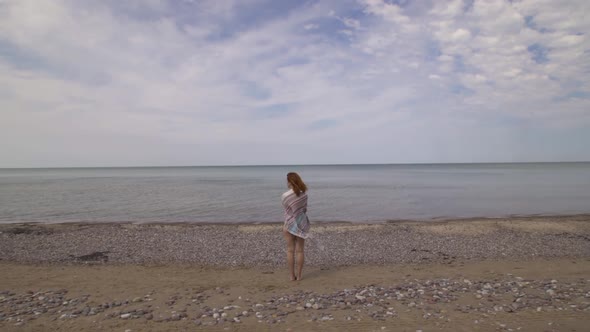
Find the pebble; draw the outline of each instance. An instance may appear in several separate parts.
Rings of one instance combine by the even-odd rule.
[[[87,256],[89,247],[109,248],[108,263],[125,264],[144,264],[178,262],[217,266],[230,266],[234,263],[245,266],[284,266],[283,243],[275,240],[280,228],[269,227],[268,231],[245,233],[233,226],[202,225],[177,228],[163,228],[159,225],[138,225],[121,231],[120,224],[94,226],[90,224],[86,227],[63,227],[57,236],[45,225],[26,226],[32,230],[31,234],[15,234],[16,226],[4,226],[0,232],[0,260],[15,262],[84,264],[76,257]],[[325,227],[322,240],[325,247],[337,247],[344,243],[369,243],[374,244],[357,251],[341,250],[321,250],[313,252],[315,262],[319,265],[396,264],[428,262],[450,263],[456,259],[474,260],[508,256],[512,258],[530,258],[533,251],[536,257],[588,257],[588,233],[565,232],[561,234],[550,234],[518,231],[507,227],[500,227],[496,230],[478,235],[476,249],[460,234],[443,236],[418,230],[414,227],[392,223],[383,225],[376,229],[370,228],[352,232],[342,232],[335,228]],[[39,316],[69,314],[84,301],[77,302],[65,296],[60,298],[51,294],[40,294],[35,297],[41,304],[29,303],[30,299],[23,299],[23,306],[31,306],[23,309],[11,300],[12,295],[2,294],[5,299],[0,302],[2,311],[15,317],[33,315],[16,312],[22,310],[31,313],[42,312]],[[466,288],[472,293],[482,289],[486,282],[491,284],[490,294],[505,294],[504,284],[496,288],[496,280],[473,280],[461,278],[455,280],[454,291],[443,291],[443,296],[436,294],[440,299],[434,297],[430,285],[423,284],[424,291],[409,292],[403,288],[398,296],[393,288],[390,293],[392,301],[400,301],[408,297],[425,301],[424,297],[428,295],[438,301],[453,302],[457,289]],[[194,255],[194,247],[218,248],[220,237],[231,240],[234,246],[245,252],[256,252],[256,255],[229,255],[227,250],[212,250],[203,255]],[[541,295],[562,299],[568,309],[573,299],[567,299],[563,293],[565,282],[550,278],[543,282],[550,287],[558,287],[557,291],[545,293]],[[354,293],[349,293],[344,303],[356,308],[366,295],[360,293],[363,288]],[[549,307],[554,299],[531,300],[524,308]],[[53,309],[52,304],[60,305],[61,313],[43,313],[40,309],[43,303]],[[39,242],[55,250],[14,250],[14,248],[35,248]],[[121,304],[110,303],[101,309],[107,314]],[[522,277],[506,276],[518,288],[517,282],[525,282]],[[531,287],[544,291],[541,281],[534,280]],[[309,295],[292,306],[304,306],[305,301],[313,296]],[[158,239],[159,251],[152,251],[153,239]],[[487,303],[482,303],[484,313],[491,307]],[[385,297],[376,294],[374,304]],[[552,246],[538,245],[547,241],[551,241]],[[587,289],[581,296],[590,297]],[[222,294],[225,290],[220,287],[216,291]],[[510,243],[508,252],[505,247],[504,243]],[[50,306],[49,299],[55,300]]]
[[[220,305],[220,309],[206,305],[207,291],[201,294],[203,301],[191,303],[191,318],[200,318],[194,322],[207,326],[226,322],[235,323],[241,322],[254,313],[257,319],[266,324],[278,324],[289,320],[292,313],[299,311],[311,321],[329,321],[334,319],[329,310],[345,309],[356,314],[342,317],[347,321],[368,319],[378,321],[390,321],[400,316],[394,309],[394,302],[406,306],[408,311],[413,311],[419,308],[420,314],[424,319],[448,320],[448,314],[436,307],[436,303],[456,303],[456,311],[481,315],[495,315],[504,311],[511,312],[526,310],[541,312],[547,310],[589,311],[590,280],[579,280],[572,282],[551,282],[556,279],[519,281],[516,277],[508,276],[501,280],[468,280],[462,278],[421,280],[413,279],[397,282],[389,287],[370,285],[332,291],[328,293],[298,290],[285,294],[272,296],[255,304],[245,304],[246,310],[233,314],[229,312],[240,307],[233,304]],[[14,323],[26,324],[27,320],[42,317],[65,320],[102,313],[101,317],[127,319],[142,318],[159,322],[176,321],[187,318],[187,307],[180,307],[177,312],[172,312],[168,318],[161,318],[170,311],[147,305],[139,308],[135,298],[122,311],[117,305],[118,301],[109,302],[94,306],[88,305],[90,296],[71,298],[65,296],[67,292],[59,293],[48,290],[35,292],[15,293],[2,291],[0,305],[0,322],[8,319]],[[457,300],[463,296],[473,294],[480,295],[484,291],[488,293],[486,300],[474,305],[461,305]],[[328,309],[319,316],[315,310]],[[480,324],[481,320],[474,320],[474,324]],[[154,314],[158,315],[159,319],[154,319]],[[310,307],[315,311],[306,311]],[[172,299],[181,298],[173,295]]]
[[[346,232],[337,233],[326,227],[327,236],[324,241],[324,246],[346,242],[352,238],[360,242],[377,240],[384,245],[370,247],[360,253],[350,252],[344,254],[326,251],[319,251],[321,262],[326,261],[339,265],[344,263],[353,264],[366,262],[377,263],[403,261],[419,261],[425,256],[433,255],[417,252],[410,255],[405,251],[390,249],[383,253],[383,248],[395,247],[387,244],[400,243],[431,243],[445,253],[447,257],[457,256],[458,253],[469,256],[487,256],[490,252],[496,254],[503,252],[502,246],[495,245],[499,239],[513,238],[517,231],[503,230],[481,236],[481,247],[488,249],[484,252],[475,252],[462,241],[451,241],[439,239],[435,235],[423,234],[411,229],[400,233],[399,225],[386,225],[389,231],[371,230],[357,232],[353,235]],[[149,252],[149,240],[157,236],[163,240],[162,251],[157,258],[162,259],[168,258],[173,261],[191,261],[191,243],[201,243],[205,247],[215,247],[220,232],[219,227],[207,226],[163,231],[156,225],[148,225],[120,232],[117,224],[112,227],[93,228],[78,232],[64,232],[63,237],[81,237],[81,243],[99,242],[110,248],[115,248],[108,256],[109,262],[115,261],[136,262],[153,261],[153,257],[141,257],[143,251]],[[213,252],[199,259],[204,259],[206,264],[224,264],[228,266],[234,264],[249,265],[253,262],[273,265],[284,264],[282,255],[271,255],[281,247],[269,246],[275,230],[264,231],[253,234],[241,234],[237,228],[224,227],[223,233],[230,238],[237,238],[239,247],[251,252],[257,252],[261,254],[237,258],[233,256]],[[551,239],[559,244],[553,251],[559,253],[577,250],[572,248],[567,248],[567,243],[576,243],[583,244],[583,239],[569,238],[564,236]],[[59,241],[44,233],[51,234],[41,227],[37,228],[40,234],[19,236],[17,240],[35,242],[32,238],[45,237],[50,241]],[[511,250],[511,255],[518,254],[530,258],[529,244],[521,243],[517,248]],[[542,256],[546,251],[549,255],[550,248],[535,247],[535,256]],[[166,250],[166,243],[187,243],[187,246],[172,246],[175,250]],[[137,248],[138,255],[131,257],[123,254],[130,248]],[[50,258],[59,261],[64,259],[55,253],[42,253]],[[531,237],[534,244],[535,237],[528,236],[518,240],[525,243]],[[18,237],[1,234],[12,242]],[[89,253],[85,252],[73,252],[74,257]],[[25,256],[28,254],[18,252],[13,255]],[[15,247],[9,242],[6,247],[10,248]],[[8,252],[2,248],[0,243],[0,252]],[[74,248],[78,251],[83,251],[83,248]],[[444,255],[436,258],[444,260]],[[459,235],[454,239],[462,239]],[[273,261],[269,262],[269,256]]]

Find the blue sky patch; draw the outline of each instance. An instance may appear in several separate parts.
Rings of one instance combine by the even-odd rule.
[[[321,130],[333,127],[335,127],[338,123],[339,122],[333,119],[321,119],[323,120],[318,120],[311,123],[308,127],[311,130]]]
[[[286,116],[290,114],[296,110],[296,103],[278,103],[253,109],[253,114],[256,119],[260,119],[277,118]]]
[[[251,81],[243,81],[241,84],[242,90],[246,96],[248,96],[258,100],[263,100],[268,98],[271,97],[271,91],[268,89],[255,82]]]
[[[590,98],[590,92],[586,91],[581,91],[577,90],[579,91],[574,91],[558,97],[555,97],[553,100],[557,102],[566,101],[566,100],[575,99],[582,99],[589,100]]]
[[[468,88],[461,84],[454,84],[450,87],[450,91],[455,94],[460,95],[467,95],[465,96],[473,95],[474,93],[474,91]]]
[[[536,43],[535,44],[529,45],[527,49],[531,55],[531,57],[535,62],[540,64],[548,62],[548,49],[540,44]]]

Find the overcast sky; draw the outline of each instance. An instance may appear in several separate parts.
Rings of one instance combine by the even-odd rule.
[[[590,0],[461,1],[303,0],[119,1],[0,0],[0,167],[119,166],[281,164],[543,161],[590,160]]]

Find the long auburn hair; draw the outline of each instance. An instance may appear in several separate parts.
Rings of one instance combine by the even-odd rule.
[[[287,174],[287,180],[294,192],[295,192],[296,196],[300,196],[301,193],[305,193],[307,191],[307,187],[298,174],[294,172],[291,172]]]

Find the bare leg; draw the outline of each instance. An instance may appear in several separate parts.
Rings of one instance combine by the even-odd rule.
[[[295,259],[294,255],[296,243],[295,236],[286,231],[284,231],[284,236],[287,243],[287,262],[289,269],[291,278],[291,282],[292,281],[298,280],[296,278],[294,269]]]
[[[297,261],[298,269],[297,280],[301,280],[302,278],[302,273],[304,261],[304,239],[299,237],[295,237],[296,239],[296,247]]]

